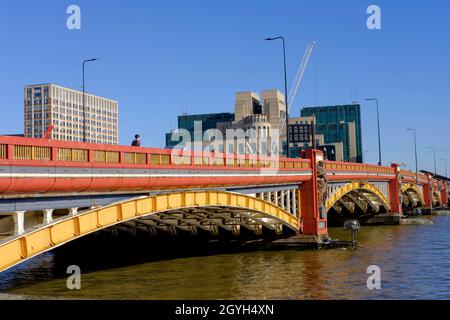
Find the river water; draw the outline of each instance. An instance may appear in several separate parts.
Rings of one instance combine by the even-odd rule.
[[[39,298],[134,299],[450,299],[450,216],[437,216],[432,218],[434,225],[363,227],[359,235],[359,248],[355,250],[349,249],[260,251],[244,252],[188,257],[175,257],[121,267],[104,269],[81,274],[81,290],[67,290],[65,276],[54,276],[54,256],[50,253],[40,256],[20,266],[0,274],[0,297],[20,297],[24,295]],[[375,264],[381,269],[381,290],[369,290],[367,286],[367,267]],[[340,229],[330,229],[333,238],[348,239],[350,234]]]

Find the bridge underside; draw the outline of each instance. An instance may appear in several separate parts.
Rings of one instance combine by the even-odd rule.
[[[205,191],[167,194],[137,198],[99,208],[78,212],[72,212],[68,215],[52,220],[50,210],[44,214],[43,223],[18,233],[17,223],[14,231],[15,235],[0,240],[0,272],[33,257],[71,241],[101,230],[106,230],[111,232],[126,231],[131,233],[143,231],[151,235],[165,234],[174,235],[206,235],[210,237],[218,237],[225,235],[233,237],[258,238],[268,234],[273,237],[280,237],[289,236],[298,232],[300,225],[299,220],[294,214],[274,204],[252,196],[226,192]],[[17,222],[16,216],[12,216],[13,220]]]
[[[123,230],[133,233],[140,231],[146,232],[154,236],[161,234],[174,236],[181,235],[188,235],[197,236],[202,234],[211,238],[216,238],[226,234],[227,235],[238,238],[245,233],[246,236],[255,237],[262,236],[264,232],[273,233],[274,236],[281,236],[284,234],[290,234],[289,230],[294,232],[294,229],[288,227],[278,220],[264,213],[236,207],[214,206],[209,207],[182,208],[168,211],[155,213],[142,218],[135,219],[118,225],[111,228],[113,233],[115,229]]]
[[[402,192],[402,209],[404,214],[408,214],[412,213],[415,209],[424,208],[424,201],[422,196],[418,190],[414,188],[408,188]]]
[[[358,219],[363,223],[371,217],[380,214],[389,212],[389,205],[387,200],[383,193],[374,186],[366,182],[355,182],[344,185],[333,193],[326,201],[326,206],[328,213],[328,220],[329,226],[342,226],[344,221],[348,219]]]

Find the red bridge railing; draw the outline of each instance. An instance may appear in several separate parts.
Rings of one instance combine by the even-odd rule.
[[[26,164],[30,162],[69,165],[113,166],[118,165],[136,167],[170,167],[179,166],[206,167],[220,167],[231,168],[236,167],[252,169],[267,168],[274,168],[288,170],[311,170],[311,165],[308,159],[294,159],[266,157],[247,155],[215,153],[199,153],[178,151],[176,159],[172,155],[172,150],[166,149],[93,144],[88,143],[4,136],[0,136],[0,161],[5,160]],[[395,173],[395,169],[391,167],[379,166],[367,164],[340,162],[325,161],[325,171],[341,173],[350,172],[374,173],[390,175]],[[416,182],[416,174],[406,170],[401,170],[400,174],[405,182]],[[428,177],[424,174],[418,173],[419,184],[428,183]],[[436,186],[440,183],[436,180],[431,183]]]
[[[116,164],[138,166],[210,166],[257,168],[304,169],[311,169],[310,161],[305,159],[292,159],[233,154],[213,153],[201,153],[176,151],[177,157],[172,157],[172,150],[165,149],[121,146],[50,140],[24,138],[0,136],[0,160],[27,162],[56,162],[70,164],[99,164],[112,166]]]

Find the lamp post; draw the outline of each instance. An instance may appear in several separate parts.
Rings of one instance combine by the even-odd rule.
[[[377,116],[378,135],[378,142],[379,160],[378,165],[380,166],[382,165],[381,148],[380,130],[380,126],[379,113],[378,99],[376,98],[369,98],[364,100],[369,101],[374,101],[376,102]]]
[[[288,104],[287,85],[287,81],[286,60],[285,39],[282,35],[277,37],[272,37],[264,39],[266,41],[270,41],[277,40],[281,39],[283,44],[283,49],[284,69],[284,84],[285,98],[286,118],[286,134],[287,150],[286,154],[288,159],[290,157],[289,144],[289,111]]]
[[[427,148],[429,149],[433,149],[434,159],[434,172],[435,176],[437,175],[437,171],[436,158],[436,148],[434,146],[431,146]]]
[[[417,149],[416,136],[416,132],[415,128],[410,128],[405,130],[410,131],[412,131],[414,136],[414,140],[415,156],[415,160],[416,178],[416,182],[418,182],[418,162]]]
[[[447,166],[447,160],[445,159],[439,159],[444,162],[445,172],[445,177],[447,178],[448,177]]]
[[[86,142],[86,121],[85,94],[85,63],[90,62],[92,62],[98,60],[97,58],[95,58],[91,59],[83,60],[82,65],[82,80],[83,94],[82,99],[83,119],[83,142]]]

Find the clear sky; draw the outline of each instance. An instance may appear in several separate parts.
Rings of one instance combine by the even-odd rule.
[[[140,133],[146,146],[164,146],[164,132],[176,127],[176,118],[180,113],[233,112],[235,91],[259,91],[275,88],[283,90],[281,43],[262,41],[265,37],[283,35],[287,38],[288,84],[292,83],[298,65],[308,43],[316,39],[317,45],[291,113],[299,116],[300,106],[339,104],[349,103],[355,89],[362,106],[363,146],[367,162],[377,162],[376,112],[374,103],[363,101],[367,97],[377,97],[380,103],[383,161],[405,162],[408,168],[414,168],[412,135],[404,130],[415,126],[418,136],[419,163],[422,168],[433,170],[433,155],[427,146],[434,145],[438,150],[438,169],[442,174],[445,166],[440,159],[446,157],[450,163],[450,141],[447,135],[450,110],[450,2],[446,0],[424,1],[373,1],[355,0],[341,1],[309,0],[283,1],[279,0],[199,1],[128,1],[2,0],[0,14],[0,78],[1,102],[0,134],[23,132],[23,87],[28,84],[49,82],[77,89],[81,87],[81,60],[93,57],[101,59],[86,66],[86,87],[88,92],[118,100],[120,105],[120,142],[128,145],[134,133]],[[367,7],[376,3],[381,9],[382,30],[370,30],[366,27]],[[68,30],[66,9],[71,3],[81,7],[81,30]]]

